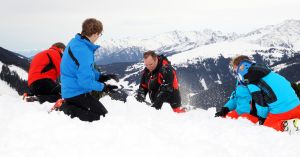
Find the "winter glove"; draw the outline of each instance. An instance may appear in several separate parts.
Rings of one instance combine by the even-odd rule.
[[[145,100],[145,95],[140,93],[138,93],[135,97],[138,102],[144,102]]]
[[[267,118],[263,118],[258,116],[258,119],[259,125],[263,125],[266,119]]]
[[[104,74],[102,75],[101,75],[99,79],[98,80],[98,81],[103,83],[104,82],[108,81],[108,80],[112,79],[118,82],[119,82],[119,79],[117,75],[115,74]]]
[[[116,92],[116,89],[118,89],[118,86],[114,85],[104,84],[104,87],[103,92],[108,93],[113,92],[111,93]]]
[[[169,97],[170,97],[170,93],[165,91],[160,91],[160,94],[159,92],[156,98],[154,101],[153,105],[150,107],[153,107],[157,109],[157,110],[161,109],[162,106],[164,102],[166,102]]]
[[[215,117],[225,117],[227,114],[228,113],[230,112],[229,108],[225,107],[222,107],[220,111],[215,114]]]
[[[145,95],[146,92],[144,91],[146,90],[140,87],[137,91],[137,94],[135,96],[136,100],[140,102],[144,102],[146,97],[146,93]]]

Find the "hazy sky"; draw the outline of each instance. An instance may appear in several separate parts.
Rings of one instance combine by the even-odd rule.
[[[81,31],[81,25],[84,19],[90,17],[94,17],[102,21],[104,25],[104,30],[102,39],[133,37],[147,37],[174,30],[202,30],[206,28],[228,32],[246,33],[260,27],[272,24],[277,24],[287,19],[300,19],[300,0],[201,0],[46,0],[1,0],[0,13],[0,46],[10,50],[16,51],[28,49],[47,49],[53,42],[60,41],[67,43],[76,33]]]

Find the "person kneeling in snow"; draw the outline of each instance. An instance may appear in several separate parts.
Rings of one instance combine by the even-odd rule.
[[[253,99],[257,105],[264,107],[268,107],[269,112],[267,117],[264,123],[264,125],[275,129],[279,131],[284,131],[283,121],[284,121],[296,118],[300,118],[300,101],[292,87],[290,82],[280,75],[272,71],[264,65],[258,64],[251,61],[249,57],[241,55],[233,59],[232,62],[233,68],[239,79],[239,81],[246,85],[250,92]]]
[[[256,105],[252,99],[251,95],[247,87],[238,83],[238,84],[236,88],[232,93],[228,102],[222,107],[220,111],[215,114],[215,117],[229,117],[235,119],[242,117],[247,119],[254,123],[260,122],[258,123],[262,125],[264,121],[266,116],[267,116],[268,108],[264,108]],[[262,117],[257,116],[257,112],[261,112],[258,114],[264,116]]]
[[[141,102],[145,102],[146,94],[149,93],[149,96],[152,103],[152,107],[156,108],[157,110],[161,109],[164,102],[169,102],[174,112],[180,113],[185,111],[181,106],[181,99],[180,95],[178,82],[175,69],[171,65],[170,61],[168,61],[166,57],[162,55],[158,56],[154,51],[148,51],[144,53],[144,63],[146,67],[143,72],[140,84],[136,97],[137,101]]]
[[[28,84],[30,91],[30,93],[26,93],[25,92],[24,97],[26,97],[26,101],[34,101],[29,98],[26,96],[31,96],[35,95],[37,99],[40,103],[44,103],[45,101],[54,102],[61,98],[61,87],[57,80],[59,80],[58,79],[60,75],[60,66],[63,50],[64,52],[65,46],[63,43],[58,42],[58,43],[53,44],[49,49],[41,52],[35,55],[31,62],[28,75]]]
[[[59,107],[59,104],[57,107],[72,118],[77,117],[81,120],[86,121],[90,121],[99,120],[101,115],[104,116],[107,112],[106,108],[95,98],[89,93],[93,91],[106,92],[106,93],[111,92],[118,88],[117,86],[102,83],[110,79],[116,79],[116,75],[111,74],[107,75],[100,74],[94,67],[94,52],[100,47],[94,44],[100,36],[103,29],[102,23],[96,19],[91,18],[85,20],[82,25],[82,30],[81,34],[77,34],[69,43],[65,51],[65,54],[62,59],[61,68],[62,96],[65,102]]]

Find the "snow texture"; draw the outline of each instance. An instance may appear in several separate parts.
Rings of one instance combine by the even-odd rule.
[[[179,114],[172,112],[169,105],[164,104],[162,110],[158,111],[142,103],[139,103],[131,96],[126,103],[112,100],[108,97],[104,97],[100,101],[105,105],[109,112],[107,116],[99,121],[91,122],[83,122],[76,118],[72,120],[61,112],[55,111],[49,114],[47,112],[53,104],[47,103],[40,105],[38,102],[26,103],[18,96],[13,92],[6,92],[11,89],[4,84],[0,82],[0,122],[0,156],[5,157],[53,157],[57,156],[67,157],[94,156],[113,157],[117,156],[144,157],[163,157],[167,156],[178,157],[197,157],[201,156],[212,157],[236,157],[240,156],[247,157],[259,156],[263,157],[267,156],[278,157],[286,156],[291,157],[299,157],[300,153],[300,135],[294,135],[291,136],[286,133],[277,132],[270,128],[255,125],[244,119],[235,120],[219,118],[214,118],[215,109],[203,110],[193,110],[183,114]]]

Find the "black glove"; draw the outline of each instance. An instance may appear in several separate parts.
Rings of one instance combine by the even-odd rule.
[[[112,79],[118,82],[119,82],[119,79],[117,75],[115,74],[104,74],[102,75],[101,75],[98,81],[103,83],[104,82],[108,81],[108,80]]]
[[[230,112],[229,108],[225,107],[222,107],[220,111],[215,114],[215,117],[225,117],[227,114],[228,113]]]
[[[258,123],[259,121],[259,125],[263,125],[266,119],[267,118],[263,118],[258,116],[258,121],[259,119]]]
[[[153,107],[157,109],[157,110],[161,109],[162,106],[164,102],[167,102],[168,98],[171,96],[169,92],[163,90],[161,91],[160,91],[154,101],[152,106],[150,107]]]
[[[135,96],[136,100],[140,102],[144,102],[146,97],[146,93],[147,93],[145,89],[141,87],[137,90],[137,94]]]
[[[114,85],[104,84],[104,87],[103,92],[108,93],[112,92],[116,92],[116,89],[118,89],[118,86]]]
[[[138,102],[144,102],[145,100],[145,95],[141,93],[138,93],[135,97]]]

